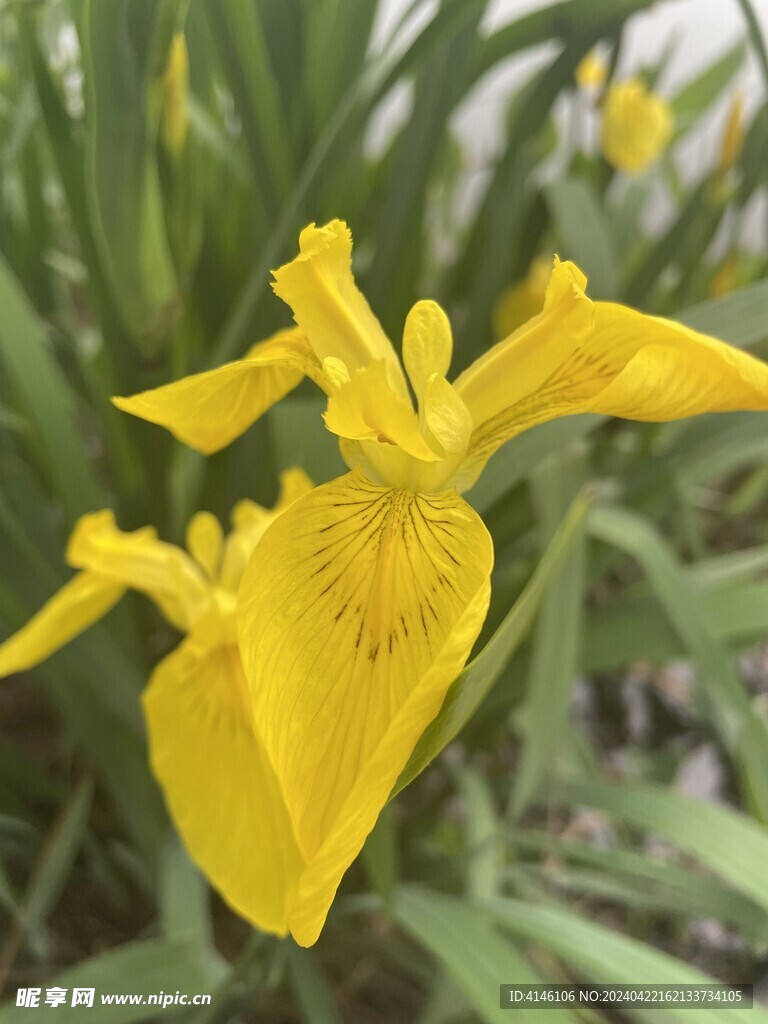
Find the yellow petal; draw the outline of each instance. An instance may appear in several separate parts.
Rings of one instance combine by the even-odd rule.
[[[649,92],[643,81],[638,78],[610,85],[604,102],[601,133],[601,145],[604,156],[615,168],[630,173],[639,173],[645,170],[658,159],[671,139],[674,125],[673,111],[668,102],[656,94]]]
[[[104,510],[81,517],[70,538],[67,549],[67,561],[72,567],[90,570],[121,586],[137,590],[150,596],[174,625],[183,630],[188,629],[201,608],[208,600],[209,590],[201,571],[183,550],[158,540],[153,528],[147,527],[131,532],[118,530],[112,510]]]
[[[233,508],[231,516],[233,528],[225,543],[220,582],[223,588],[232,592],[237,591],[246,565],[255,547],[272,521],[303,495],[313,489],[313,483],[303,470],[293,467],[281,473],[278,499],[273,509],[267,509],[248,499],[243,499]]]
[[[430,432],[444,451],[450,455],[463,454],[467,449],[472,430],[473,422],[468,409],[463,400],[453,386],[441,374],[433,373],[427,381],[424,398],[424,412],[425,422]]]
[[[391,385],[402,394],[406,389],[398,359],[380,324],[356,284],[351,269],[352,238],[349,228],[343,221],[335,220],[322,227],[311,224],[301,232],[299,242],[300,252],[293,260],[273,272],[275,293],[292,308],[296,322],[304,332],[320,363],[329,356],[341,359],[351,373],[375,360],[381,360],[386,364]]]
[[[80,572],[59,590],[26,625],[0,645],[0,678],[31,668],[43,661],[105,615],[117,602],[124,593],[124,587],[94,572]]]
[[[347,439],[377,441],[386,445],[395,445],[414,458],[433,462],[441,458],[429,445],[420,432],[418,419],[408,398],[395,394],[388,385],[386,366],[381,360],[354,372],[349,382],[335,389],[330,396],[324,418],[327,428],[339,436]]]
[[[436,303],[430,300],[423,300],[416,303],[410,310],[406,319],[403,336],[403,360],[414,392],[421,406],[428,379],[434,372],[446,377],[449,369],[452,356],[452,334],[449,320],[442,308]]]
[[[251,695],[255,729],[263,741],[279,781],[306,866],[287,924],[298,943],[315,942],[341,877],[362,846],[418,738],[439,709],[448,688],[465,663],[487,612],[493,556],[491,538],[477,514],[453,492],[427,496],[372,485],[357,471],[318,488],[298,501],[269,528],[247,567],[239,595],[240,645]]]
[[[287,907],[302,865],[286,811],[267,757],[252,728],[240,658],[235,645],[198,653],[191,638],[158,665],[143,696],[152,768],[162,788],[173,820],[192,858],[231,907],[260,929],[283,936],[287,929]]]
[[[186,546],[192,556],[211,582],[217,578],[221,561],[224,542],[222,529],[218,519],[212,513],[205,511],[200,511],[191,518],[187,527],[186,536]]]
[[[501,443],[535,424],[567,415],[592,412],[639,420],[666,421],[707,412],[768,409],[768,365],[724,343],[669,320],[646,315],[617,304],[599,302],[592,305],[593,327],[586,332],[572,331],[554,319],[534,358],[527,352],[527,360],[534,363],[540,379],[533,383],[524,371],[519,376],[527,381],[527,392],[520,394],[511,357],[526,341],[525,331],[510,338],[508,372],[510,402],[506,409],[495,409],[487,420],[475,424],[464,469],[477,477],[477,469]],[[473,395],[482,381],[478,371],[474,370]],[[500,358],[495,365],[503,383],[504,361]]]
[[[121,410],[167,428],[177,439],[206,454],[216,452],[236,439],[269,408],[294,388],[305,374],[324,386],[321,369],[300,330],[292,329],[279,332],[269,339],[254,346],[245,358],[173,383],[126,398],[113,398],[113,403]]]
[[[585,278],[573,264],[560,262],[556,257],[543,311],[506,339],[492,347],[454,381],[454,387],[470,411],[473,423],[473,431],[468,458],[471,462],[469,476],[475,478],[490,455],[504,442],[542,419],[552,418],[557,412],[544,412],[540,396],[546,398],[557,385],[555,374],[572,359],[592,332],[594,316],[593,304],[584,293]]]
[[[669,320],[648,316],[617,304],[595,303],[595,333],[588,350],[600,364],[600,372],[606,375],[592,385],[591,392],[582,402],[579,411],[596,412],[632,419],[660,422],[711,412],[768,409],[768,365],[750,355],[720,341]]]

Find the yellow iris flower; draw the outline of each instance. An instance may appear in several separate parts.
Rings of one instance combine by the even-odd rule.
[[[306,374],[326,393],[325,427],[337,435],[349,473],[304,495],[269,527],[245,570],[238,598],[239,638],[255,729],[264,747],[290,818],[291,840],[279,831],[272,842],[283,850],[285,869],[274,887],[286,886],[282,922],[252,908],[251,919],[262,927],[290,931],[301,945],[315,942],[342,876],[361,848],[418,740],[467,660],[487,612],[493,556],[492,541],[480,517],[462,497],[500,445],[538,423],[574,413],[595,412],[647,421],[663,421],[710,411],[768,408],[768,367],[748,354],[668,320],[586,297],[586,279],[574,265],[555,259],[542,311],[449,382],[452,342],[449,320],[436,302],[419,301],[404,324],[401,362],[352,276],[350,232],[343,221],[302,230],[297,258],[274,272],[274,290],[291,308],[297,326],[255,346],[244,359],[143,394],[114,400],[121,409],[169,428],[179,439],[206,453],[227,445]],[[254,851],[242,874],[259,873],[264,852]]]
[[[666,148],[672,136],[674,120],[671,105],[660,96],[649,91],[642,79],[633,79],[614,84],[609,87],[603,104],[601,134],[601,148],[606,160],[616,169],[629,173],[641,173],[656,161]]]
[[[246,564],[266,528],[297,499],[312,490],[312,483],[300,469],[284,472],[277,506],[269,511],[245,499],[232,509],[233,530],[225,540],[217,518],[206,512],[196,513],[187,527],[188,552],[159,540],[151,526],[129,533],[118,530],[110,509],[83,516],[77,523],[67,546],[67,562],[79,572],[17,633],[0,646],[0,678],[35,666],[105,615],[129,588],[150,596],[173,626],[187,635],[183,642],[157,666],[142,697],[153,770],[164,792],[168,808],[191,855],[234,910],[276,932],[285,931],[285,894],[300,862],[289,818],[267,755],[253,727],[249,699],[236,637],[236,594]]]

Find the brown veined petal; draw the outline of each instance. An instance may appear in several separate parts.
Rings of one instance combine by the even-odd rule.
[[[325,384],[320,366],[301,331],[294,328],[278,333],[252,347],[245,358],[130,397],[115,397],[112,401],[120,410],[165,427],[179,440],[205,454],[211,454],[225,447],[239,436],[273,405],[299,384],[305,374],[323,388]]]
[[[447,690],[467,660],[487,611],[493,555],[491,539],[479,516],[454,492],[428,496],[374,485],[355,471],[302,497],[267,530],[248,565],[239,591],[239,637],[251,695],[255,729],[262,739],[276,773],[306,866],[287,923],[296,941],[307,946],[316,940],[341,877],[363,844],[421,733],[439,710]]]
[[[288,906],[303,866],[274,774],[263,749],[253,732],[244,677],[236,645],[205,651],[197,649],[192,636],[157,666],[142,700],[148,730],[151,766],[162,788],[173,819],[190,855],[229,905],[258,928],[280,935],[286,935]]]
[[[68,563],[75,568],[90,570],[121,586],[145,593],[159,606],[171,623],[181,630],[187,630],[209,598],[209,587],[201,570],[187,553],[174,545],[158,540],[154,528],[146,527],[130,532],[121,531],[115,524],[114,513],[109,509],[81,516],[69,540],[66,555]]]
[[[303,331],[320,362],[329,357],[341,360],[350,372],[364,367],[373,361],[384,360],[390,383],[401,395],[408,395],[405,380],[396,353],[365,298],[356,285],[351,268],[352,237],[346,222],[335,220],[321,227],[311,224],[301,232],[299,240],[300,252],[292,261],[273,271],[275,293],[292,309],[296,322]]]
[[[125,587],[102,575],[87,571],[78,573],[52,597],[43,606],[24,626],[0,645],[0,678],[35,667],[108,613],[124,593]]]

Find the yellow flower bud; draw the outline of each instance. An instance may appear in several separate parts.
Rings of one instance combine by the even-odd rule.
[[[605,60],[594,48],[584,56],[577,66],[575,73],[575,79],[578,86],[583,90],[600,89],[606,84],[608,73],[608,66]]]
[[[719,167],[721,173],[726,173],[734,167],[740,157],[744,142],[745,134],[745,122],[744,99],[742,92],[738,90],[734,95],[729,112],[722,140]]]
[[[669,142],[673,132],[673,114],[670,105],[661,97],[648,91],[641,79],[633,79],[610,86],[603,107],[601,142],[602,151],[607,161],[616,169],[630,173],[641,173],[659,158]]]
[[[164,146],[170,155],[176,156],[184,149],[188,127],[188,108],[189,84],[188,51],[183,33],[177,33],[172,40],[163,80],[163,91],[161,121],[161,138]]]

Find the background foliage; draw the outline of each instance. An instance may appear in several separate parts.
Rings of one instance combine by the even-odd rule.
[[[108,620],[29,676],[6,682],[0,694],[0,979],[8,998],[23,984],[90,984],[104,991],[213,991],[213,1007],[151,1017],[149,1008],[100,1009],[100,1020],[383,1022],[442,1024],[498,1020],[501,981],[753,981],[768,992],[768,669],[764,647],[768,617],[768,430],[759,414],[735,414],[659,426],[609,422],[593,415],[541,426],[503,448],[469,498],[490,524],[497,551],[493,604],[477,655],[414,754],[403,784],[458,738],[386,812],[344,884],[319,944],[310,951],[251,932],[212,895],[177,843],[148,768],[137,694],[174,637],[147,604],[130,597]],[[626,180],[582,144],[573,71],[598,41],[616,69],[626,25],[651,0],[562,0],[487,32],[484,0],[413,1],[384,46],[369,48],[377,0],[32,0],[0,5],[0,564],[0,630],[13,631],[67,578],[62,546],[77,515],[110,505],[124,529],[154,522],[166,539],[179,540],[190,512],[203,506],[223,516],[241,496],[272,502],[279,469],[298,462],[320,483],[341,468],[332,437],[316,430],[318,401],[302,388],[223,454],[204,461],[155,428],[115,412],[108,396],[130,393],[230,359],[286,321],[269,288],[269,268],[291,255],[301,225],[341,215],[354,228],[360,285],[395,340],[411,302],[428,294],[445,304],[456,330],[458,370],[488,345],[495,302],[541,253],[575,259],[590,276],[591,293],[664,313],[767,356],[768,258],[739,249],[739,219],[768,181],[768,106],[753,111],[738,165],[724,173],[715,150],[690,181],[675,161],[676,145],[730,88],[750,50],[768,79],[768,57],[748,0],[741,0],[745,40],[672,96],[677,140],[655,170]],[[470,160],[451,131],[451,117],[484,78],[511,58],[552,41],[546,60],[508,102],[504,145],[484,170],[484,186],[469,218],[456,214]],[[163,78],[172,36],[183,28],[190,53],[189,131],[179,153],[163,143]],[[375,158],[365,140],[380,102],[404,82],[412,86],[406,115]],[[700,1021],[768,1021],[768,1011],[717,1010]],[[648,230],[648,201],[661,193],[670,212],[659,228]],[[668,52],[658,65],[633,68],[663,92]],[[559,1011],[546,1020],[619,1021],[618,1015]],[[7,1002],[0,1023],[33,1019]],[[659,1021],[661,1014],[635,1011],[630,1019]],[[562,136],[556,103],[573,129]]]

